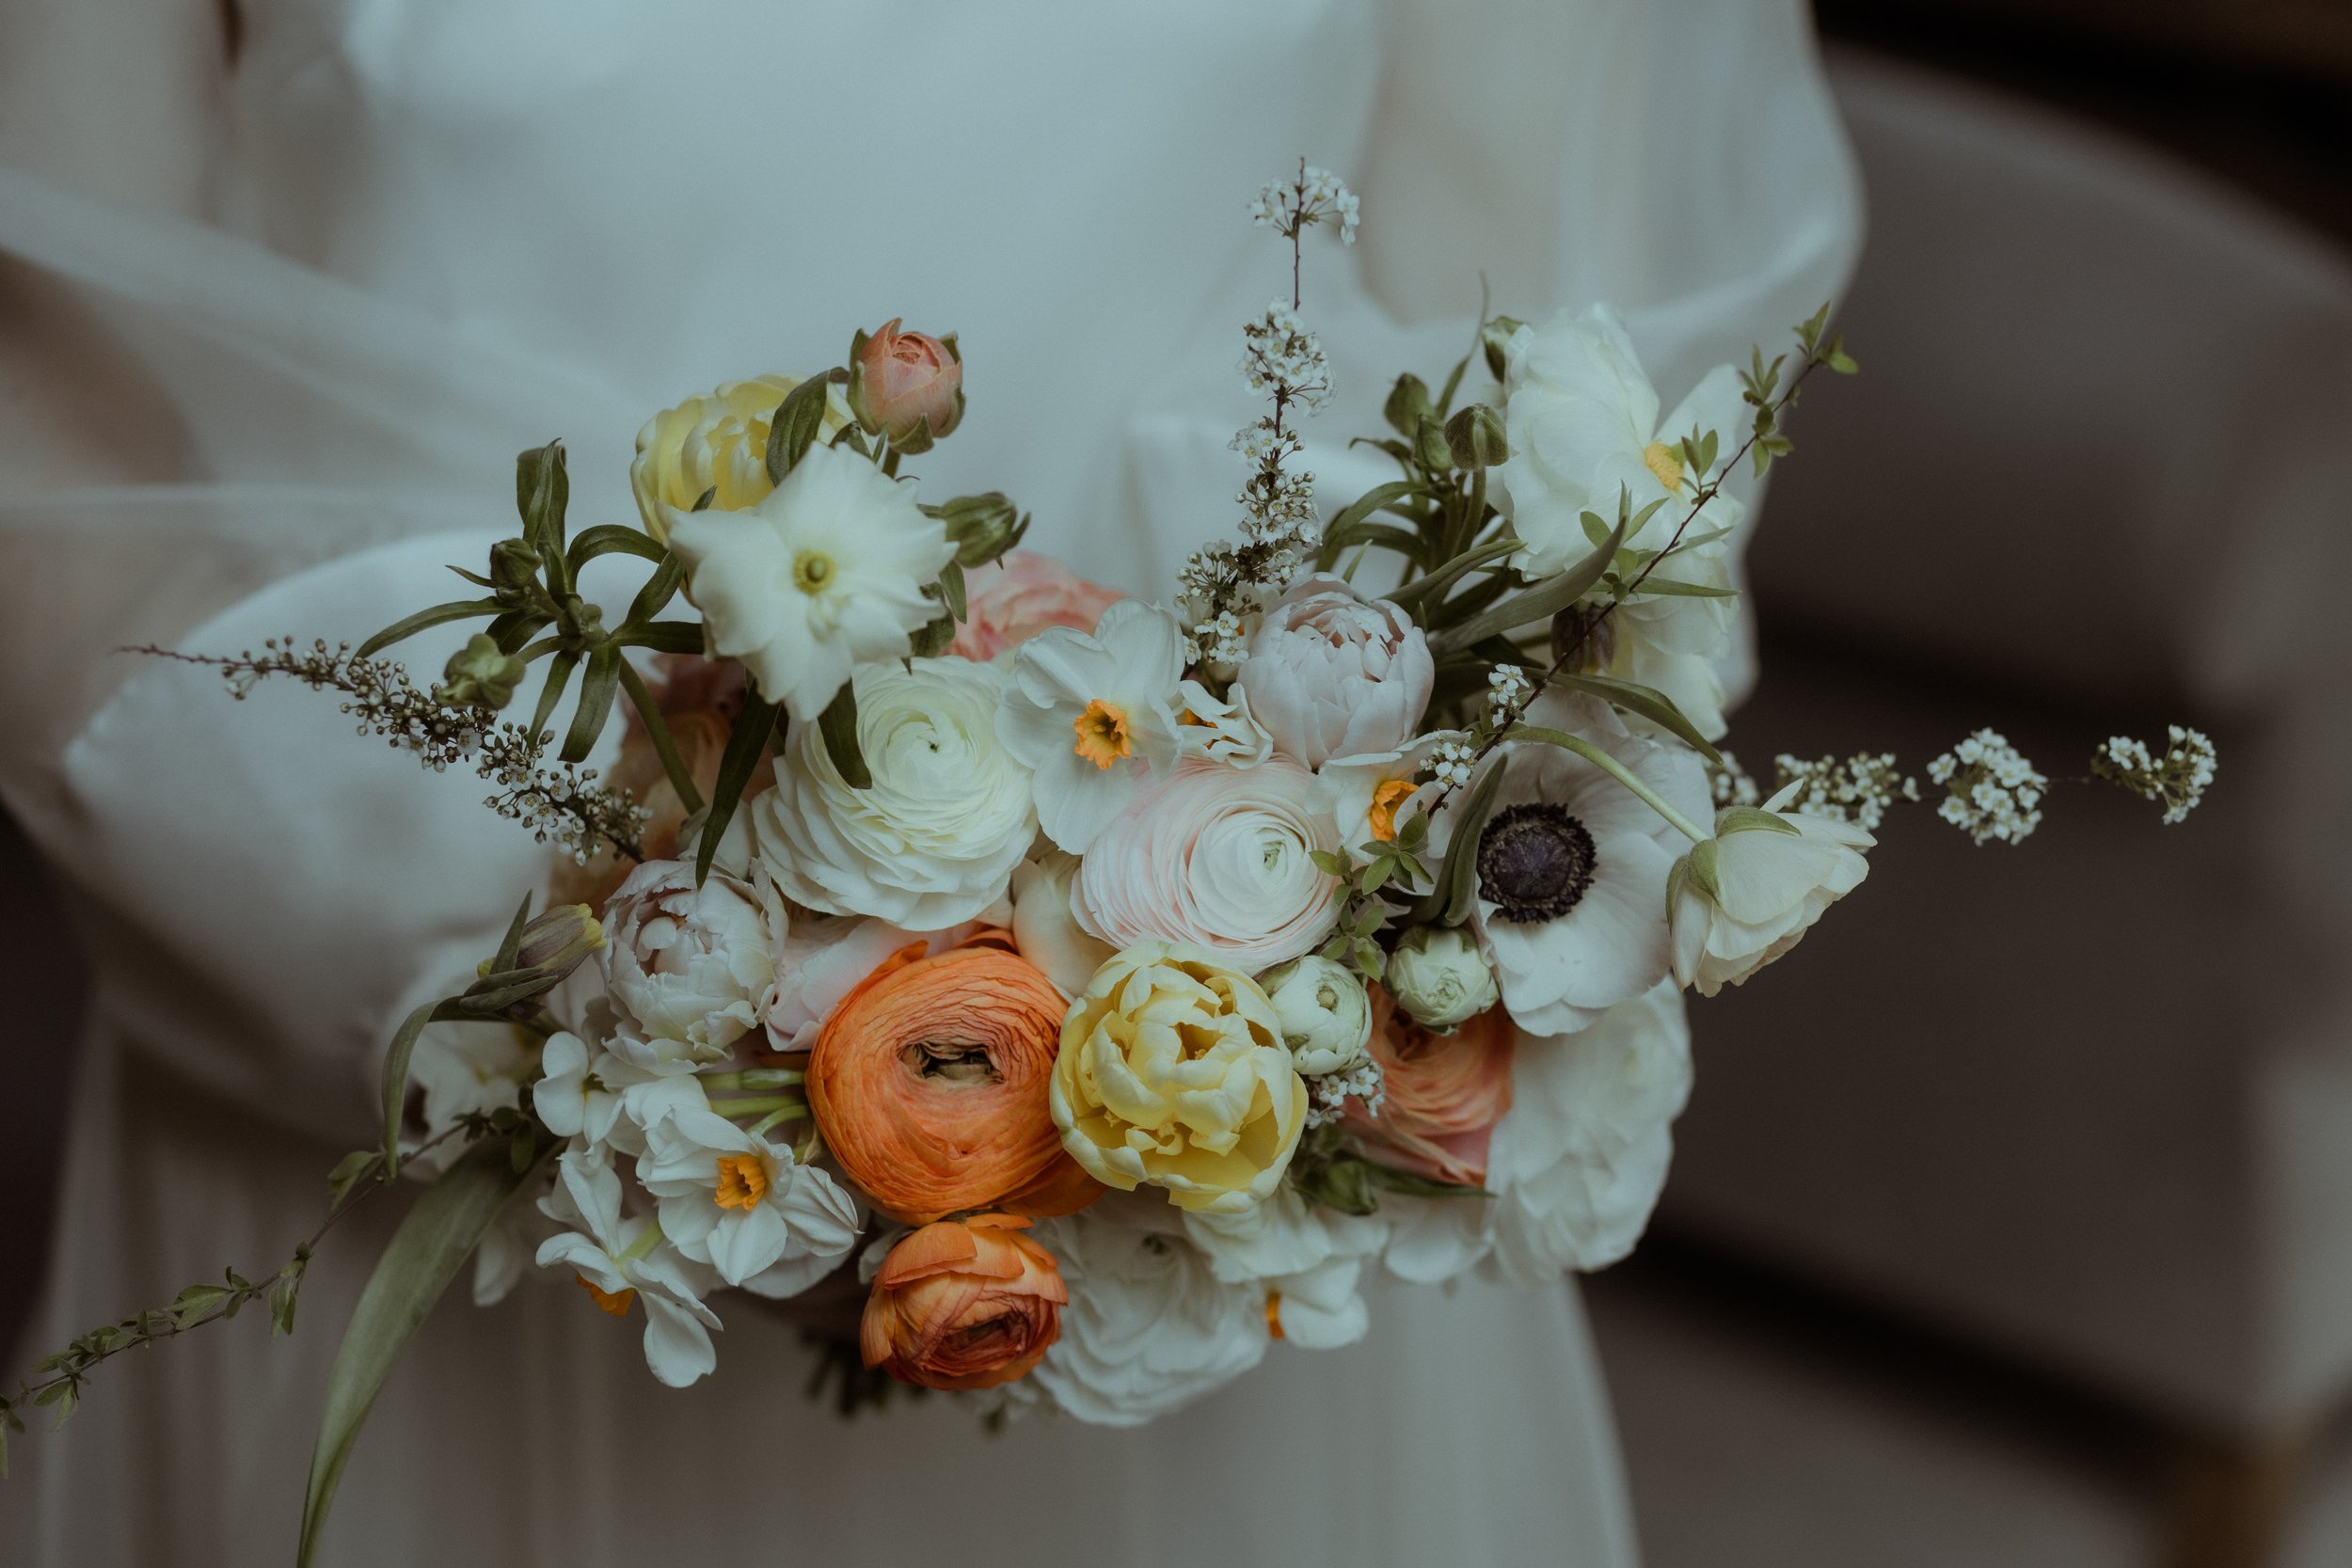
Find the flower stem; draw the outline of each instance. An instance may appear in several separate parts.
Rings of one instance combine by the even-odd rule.
[[[795,1095],[769,1096],[713,1100],[712,1106],[722,1117],[731,1119],[774,1112],[804,1113],[807,1107],[805,1101]]]
[[[644,725],[667,776],[685,812],[690,816],[703,808],[704,801],[675,747],[675,741],[653,696],[629,660],[625,657],[618,661],[619,677]]]
[[[700,1082],[707,1091],[765,1091],[795,1086],[804,1083],[805,1072],[796,1069],[752,1069],[739,1071],[699,1075]]]
[[[1540,741],[1559,746],[1581,756],[1613,777],[1694,843],[1703,842],[1713,836],[1710,832],[1696,825],[1662,799],[1655,790],[1610,753],[1581,736],[1567,732],[1534,726],[1514,725],[1502,737]]]

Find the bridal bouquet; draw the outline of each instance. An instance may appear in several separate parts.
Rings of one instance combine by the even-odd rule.
[[[375,1273],[344,1339],[312,1476],[306,1553],[359,1422],[408,1334],[470,1256],[477,1300],[495,1300],[534,1263],[593,1310],[637,1322],[653,1375],[679,1386],[714,1372],[722,1318],[771,1301],[818,1337],[846,1407],[895,1383],[957,1392],[994,1419],[1041,1407],[1111,1425],[1143,1422],[1257,1367],[1275,1341],[1324,1349],[1366,1333],[1365,1271],[1440,1282],[1475,1271],[1533,1282],[1620,1258],[1645,1225],[1689,1069],[1680,990],[1710,994],[1781,958],[1865,877],[1880,815],[1922,792],[1890,757],[1787,759],[1770,800],[1719,750],[1742,507],[1731,484],[1789,451],[1784,415],[1810,375],[1854,369],[1818,314],[1785,356],[1711,372],[1669,413],[1605,307],[1530,325],[1494,317],[1438,389],[1400,376],[1373,445],[1399,473],[1324,519],[1298,430],[1331,392],[1327,357],[1298,314],[1298,247],[1317,226],[1353,239],[1357,198],[1304,165],[1253,208],[1291,247],[1293,291],[1245,326],[1242,372],[1267,410],[1238,435],[1240,531],[1198,550],[1164,600],[1130,597],[1018,547],[1028,520],[998,493],[930,501],[907,466],[958,428],[965,404],[959,345],[890,324],[854,338],[841,368],[724,386],[648,421],[630,469],[640,517],[572,530],[560,445],[519,460],[520,532],[494,546],[469,596],[420,610],[356,649],[289,641],[217,663],[239,690],[277,675],[336,690],[361,731],[492,784],[488,804],[564,852],[478,973],[410,1015],[385,1059],[382,1140],[334,1173],[334,1213],[404,1170],[432,1179]],[[14,1400],[71,1408],[96,1360],[263,1301],[289,1328],[309,1245],[274,1277],[211,1284],[75,1342]],[[1946,816],[1981,840],[2024,837],[2050,783],[1990,730],[1929,766]],[[2119,737],[2097,765],[2178,818],[2213,775],[2204,737],[2175,729],[2163,754]],[[481,623],[427,689],[381,650],[445,623]],[[581,586],[603,557],[638,562],[633,594],[606,601]]]

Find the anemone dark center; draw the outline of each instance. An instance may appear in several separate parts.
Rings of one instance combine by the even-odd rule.
[[[1484,896],[1496,905],[1498,918],[1516,923],[1534,923],[1557,919],[1573,910],[1591,886],[1597,863],[1595,842],[1581,820],[1562,806],[1548,802],[1523,802],[1503,808],[1489,819],[1479,843],[1476,865]]]

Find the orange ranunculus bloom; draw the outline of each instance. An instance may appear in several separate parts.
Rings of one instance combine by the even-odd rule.
[[[1347,1101],[1347,1120],[1373,1158],[1440,1182],[1467,1186],[1483,1185],[1493,1127],[1510,1107],[1516,1030],[1502,1006],[1470,1020],[1452,1034],[1436,1034],[1420,1026],[1376,985],[1370,988],[1375,1025],[1370,1049],[1383,1074],[1385,1103],[1377,1118],[1368,1115],[1359,1100]]]
[[[862,1359],[867,1367],[882,1367],[901,1382],[944,1389],[980,1388],[1009,1382],[1030,1371],[1059,1335],[1059,1310],[1068,1301],[1067,1288],[1052,1254],[1021,1232],[1032,1223],[1027,1218],[993,1213],[929,1225],[899,1241],[883,1262],[863,1313],[860,1335]]]
[[[1004,934],[990,931],[957,948],[926,958],[915,943],[878,967],[828,1017],[813,1046],[805,1082],[811,1109],[825,1143],[853,1180],[889,1215],[920,1226],[960,1211],[994,1208],[1038,1216],[1073,1212],[1103,1191],[1065,1152],[1048,1105],[1065,1003],[1042,972],[1005,947]]]

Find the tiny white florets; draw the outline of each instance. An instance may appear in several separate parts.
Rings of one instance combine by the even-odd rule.
[[[2217,773],[2217,752],[2209,736],[2197,730],[2175,724],[2168,727],[2168,748],[2161,756],[2153,755],[2145,743],[2128,736],[2113,736],[2093,754],[2093,773],[2166,808],[2161,820],[2168,825],[2180,823],[2199,805]]]
[[[1928,778],[1947,789],[1937,815],[1969,833],[1979,845],[1994,840],[2013,844],[2022,842],[2042,821],[2040,803],[2047,792],[2048,781],[1995,730],[1979,730],[1928,765]]]

